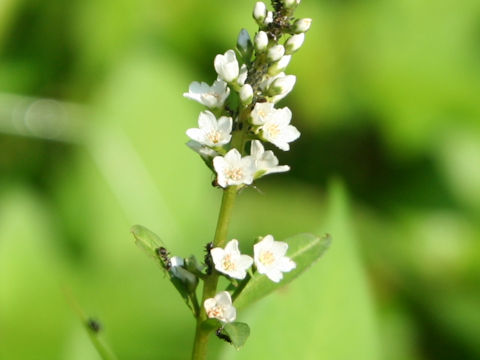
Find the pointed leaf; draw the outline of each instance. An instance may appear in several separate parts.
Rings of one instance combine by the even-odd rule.
[[[179,267],[175,269],[177,277],[169,270],[171,265],[168,256],[168,252],[163,255],[158,251],[162,248],[165,249],[164,244],[160,237],[145,227],[140,225],[136,225],[131,228],[131,232],[135,239],[135,243],[144,250],[146,254],[154,259],[168,275],[171,282],[180,294],[189,308],[193,311],[193,307],[190,301],[190,293],[195,290],[199,280],[192,274],[183,268]]]
[[[284,278],[277,284],[264,275],[257,273],[251,278],[240,293],[233,293],[234,304],[238,308],[242,308],[258,300],[290,282],[299,275],[320,258],[330,245],[331,239],[329,235],[321,237],[311,234],[299,234],[282,241],[288,243],[289,247],[287,254],[296,264],[296,268],[288,273],[284,273]]]
[[[222,332],[226,334],[230,339],[233,346],[237,349],[244,345],[246,341],[250,334],[250,329],[248,324],[240,322],[231,322],[233,323],[228,323],[223,327]]]
[[[162,247],[164,247],[164,244],[160,237],[145,227],[141,225],[134,225],[130,230],[133,235],[135,239],[135,244],[141,248],[147,255],[151,257],[160,265],[165,269],[167,265],[159,255],[158,250]]]

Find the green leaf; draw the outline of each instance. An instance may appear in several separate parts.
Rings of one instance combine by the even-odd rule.
[[[154,259],[162,268],[166,270],[167,265],[164,261],[158,254],[157,249],[164,246],[164,244],[160,237],[145,227],[140,225],[134,225],[130,230],[133,235],[135,239],[135,244],[143,250],[146,254]]]
[[[131,231],[135,239],[135,243],[146,252],[146,254],[154,259],[168,275],[171,282],[180,294],[189,308],[194,312],[194,308],[191,302],[190,294],[194,292],[198,284],[198,279],[195,275],[183,268],[179,267],[175,269],[177,276],[174,275],[169,269],[170,266],[167,253],[164,257],[158,251],[161,247],[165,248],[163,242],[160,237],[145,227],[140,225],[136,225],[131,228]]]
[[[214,318],[208,318],[207,320],[203,321],[201,325],[202,327],[203,328],[209,331],[215,330],[221,327],[222,325],[222,323],[218,320]]]
[[[250,329],[248,324],[240,322],[231,322],[233,323],[228,323],[223,327],[222,332],[226,334],[230,339],[233,346],[237,349],[244,345],[246,341],[250,334]]]
[[[284,277],[278,284],[272,281],[264,275],[257,273],[250,279],[243,289],[239,288],[240,294],[233,293],[234,304],[238,308],[242,308],[260,299],[281,287],[287,284],[298,276],[320,258],[330,245],[331,239],[329,235],[319,237],[312,234],[299,234],[282,241],[289,243],[289,248],[287,254],[296,264],[296,268],[290,272],[284,273]]]

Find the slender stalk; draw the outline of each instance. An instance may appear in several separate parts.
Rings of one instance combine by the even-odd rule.
[[[205,300],[214,296],[215,295],[218,281],[218,275],[214,270],[212,274],[205,279],[204,284],[202,301],[200,305],[200,313],[197,320],[196,330],[192,355],[192,360],[201,360],[206,359],[208,340],[210,329],[202,327],[202,323],[207,317],[204,309],[202,305]],[[237,186],[230,186],[223,191],[223,195],[214,240],[213,242],[215,247],[223,247],[225,244],[227,239],[228,229],[233,211],[233,207],[237,192]]]

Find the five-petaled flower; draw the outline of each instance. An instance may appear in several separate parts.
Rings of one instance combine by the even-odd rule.
[[[252,266],[253,260],[250,256],[241,254],[238,248],[238,241],[234,239],[226,243],[225,249],[218,247],[214,248],[210,251],[216,270],[229,276],[236,279],[244,279],[246,275],[246,270]]]
[[[212,147],[220,146],[230,142],[232,127],[232,118],[223,116],[217,120],[214,114],[209,111],[204,111],[199,114],[198,121],[199,128],[192,128],[187,130],[186,134],[193,140],[203,145],[206,145]]]
[[[255,178],[261,177],[261,176],[273,173],[285,172],[290,170],[290,167],[287,165],[278,166],[279,161],[272,151],[270,150],[265,151],[265,150],[262,144],[259,140],[253,140],[251,143],[250,153],[255,162],[256,169]]]
[[[213,165],[217,175],[217,183],[224,188],[231,185],[239,185],[244,184],[249,185],[253,182],[253,178],[255,171],[255,164],[253,158],[249,156],[242,157],[240,153],[237,149],[233,148],[224,156],[216,156],[213,160]]]
[[[233,322],[236,318],[236,310],[232,303],[230,294],[226,291],[222,291],[213,298],[209,298],[205,300],[204,305],[208,318],[215,318],[225,323]]]
[[[264,122],[260,128],[263,139],[273,144],[282,150],[287,151],[290,149],[289,143],[299,138],[301,133],[292,125],[290,125],[292,114],[289,108],[285,107],[280,109],[275,109],[263,118]]]
[[[254,245],[254,259],[257,270],[260,274],[264,274],[271,280],[278,283],[283,277],[283,272],[288,272],[294,269],[297,265],[292,260],[285,255],[288,248],[288,244],[284,242],[274,241],[273,235],[266,235],[261,241]]]
[[[204,82],[192,82],[189,87],[189,92],[183,94],[184,97],[194,100],[205,106],[212,109],[215,108],[222,108],[224,104],[226,99],[230,93],[230,89],[225,81],[217,79],[211,86]]]

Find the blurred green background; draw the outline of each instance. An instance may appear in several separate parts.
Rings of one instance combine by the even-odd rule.
[[[290,153],[278,154],[282,163],[291,165],[292,172],[260,180],[256,189],[244,190],[237,203],[230,236],[242,240],[246,249],[256,236],[271,233],[278,239],[300,232],[330,232],[335,240],[323,259],[293,284],[239,314],[239,320],[249,322],[253,334],[240,353],[212,340],[211,359],[274,359],[375,360],[480,359],[480,2],[476,0],[303,0],[296,15],[315,19],[302,49],[293,58],[288,72],[297,75],[297,87],[281,104],[292,107],[295,125],[303,132]],[[256,29],[250,14],[255,1],[195,0],[0,0],[0,359],[99,359],[61,290],[68,287],[87,313],[101,320],[106,338],[121,359],[188,359],[194,332],[193,318],[161,272],[135,247],[128,228],[138,222],[158,232],[174,255],[202,254],[202,246],[213,237],[221,192],[209,186],[212,176],[196,155],[186,147],[185,129],[195,126],[200,106],[181,97],[192,80],[214,81],[213,57],[234,46],[239,29],[246,27],[252,35]]]

